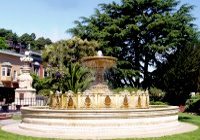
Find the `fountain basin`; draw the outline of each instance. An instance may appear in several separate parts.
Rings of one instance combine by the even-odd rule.
[[[81,59],[81,61],[83,64],[84,65],[90,68],[102,68],[106,69],[110,68],[116,64],[117,59],[115,57],[107,56],[87,56],[89,57],[85,57]]]
[[[21,109],[22,113],[22,121],[19,125],[19,129],[27,131],[28,130],[34,133],[41,133],[49,135],[50,131],[51,135],[57,135],[62,134],[62,138],[79,139],[107,139],[116,138],[139,137],[151,137],[169,135],[169,134],[178,133],[180,128],[184,129],[183,128],[183,124],[178,121],[178,107],[174,106],[150,106],[149,109],[110,109],[81,109],[77,110],[73,109],[69,110],[63,110],[49,109],[49,107],[24,107]]]

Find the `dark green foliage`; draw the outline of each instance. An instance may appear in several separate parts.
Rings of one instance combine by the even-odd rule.
[[[150,105],[166,105],[168,104],[161,101],[150,101]]]
[[[23,35],[19,37],[19,39],[22,44],[29,49],[36,50],[43,50],[46,44],[47,45],[48,45],[52,43],[50,39],[49,38],[45,39],[44,37],[39,37],[41,38],[36,39],[36,35],[33,33],[29,35],[29,34],[26,33],[24,34]],[[29,44],[31,48],[28,48],[29,46]]]
[[[0,37],[6,38],[4,39],[6,40],[13,41],[14,44],[17,44],[19,41],[19,39],[16,33],[13,33],[12,30],[8,30],[1,28],[0,31]]]
[[[91,83],[94,79],[94,78],[91,73],[88,69],[83,67],[78,63],[70,63],[70,65],[68,67],[68,71],[66,75],[64,76],[65,82],[64,84],[66,85],[67,89],[73,91],[74,93],[78,93],[78,91],[82,92],[82,91],[86,90],[86,89]]]
[[[149,66],[155,66],[173,52],[182,49],[187,42],[192,41],[196,37],[196,33],[192,23],[194,18],[189,14],[193,6],[183,5],[178,9],[178,2],[175,0],[121,0],[120,3],[113,2],[109,4],[100,4],[99,7],[91,17],[84,17],[79,21],[75,21],[76,27],[68,30],[73,35],[80,37],[83,39],[87,38],[89,40],[94,39],[100,41],[100,48],[105,55],[113,56],[118,58],[117,69],[112,69],[109,74],[109,82],[112,84],[113,88],[130,86],[133,87],[141,87],[146,88],[151,86],[151,81],[152,73],[149,72]]]
[[[20,44],[18,43],[21,43],[23,46],[24,47],[28,49],[36,50],[40,50],[44,49],[45,45],[48,45],[52,43],[52,41],[48,38],[45,39],[44,37],[39,37],[41,38],[36,39],[36,37],[35,33],[27,34],[29,33],[24,33],[23,35],[19,36],[15,33],[12,32],[12,30],[7,30],[2,28],[1,30],[0,28],[0,38],[3,38],[6,40],[4,41],[11,41],[13,44],[13,46],[11,46],[11,48],[15,46]],[[1,44],[1,39],[0,40],[0,47],[3,48]],[[28,48],[29,46],[30,43],[30,48]],[[8,47],[5,48],[8,49],[9,45]],[[7,42],[6,43],[7,45]]]
[[[36,40],[35,41],[35,45],[34,43],[35,47],[32,49],[39,50],[43,50],[45,46],[46,45],[50,45],[52,43],[50,39],[49,38],[45,39],[44,37],[41,37]]]
[[[32,85],[34,89],[35,87],[37,94],[40,90],[45,89],[52,89],[51,83],[52,85],[52,79],[49,77],[47,77],[40,79],[37,75],[33,74],[31,75],[33,79]]]
[[[200,114],[200,95],[195,95],[197,96],[192,97],[186,101],[186,105],[185,108],[187,112],[191,112]]]
[[[69,90],[73,91],[75,93],[81,92],[85,90],[90,84],[94,79],[92,74],[91,73],[88,69],[83,67],[78,63],[68,63],[68,66],[66,67],[64,66],[62,70],[54,71],[51,72],[51,76],[49,78],[51,79],[51,83],[46,83],[51,87],[47,88],[50,89],[55,92],[56,90],[60,91],[65,92]],[[47,89],[46,86],[42,89]]]
[[[190,92],[195,92],[199,91],[200,75],[200,47],[198,44],[193,46],[194,45],[188,44],[187,47],[170,55],[165,62],[157,66],[157,70],[155,70],[153,74],[156,75],[153,77],[154,81],[153,79],[154,86],[158,87],[166,92],[165,98],[164,99],[170,103],[176,105],[184,104],[185,102],[189,97]]]
[[[154,101],[154,102],[158,101],[162,101],[165,95],[165,94],[162,90],[155,87],[151,87],[149,90],[149,93],[150,101]]]
[[[28,46],[30,44],[32,47],[33,43],[32,42],[34,41],[35,37],[33,39],[33,36],[28,34],[29,33],[23,33],[25,34],[21,35],[19,39],[21,43],[25,46]]]

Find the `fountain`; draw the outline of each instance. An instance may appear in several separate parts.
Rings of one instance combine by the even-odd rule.
[[[43,137],[66,138],[71,139],[108,139],[119,138],[142,137],[155,137],[195,130],[197,127],[187,124],[178,122],[178,107],[174,106],[149,106],[149,96],[148,91],[141,91],[141,90],[130,92],[125,90],[114,94],[105,83],[103,76],[105,70],[115,65],[117,59],[113,57],[105,56],[99,51],[97,56],[84,57],[81,61],[83,65],[93,69],[96,71],[96,77],[95,81],[91,87],[83,93],[74,93],[69,91],[64,94],[57,93],[51,95],[50,106],[40,107],[35,106],[33,107],[24,107],[21,109],[22,117],[22,122],[16,127],[18,128],[15,133],[34,136]],[[4,130],[9,131],[14,127],[3,127]],[[191,129],[184,129],[189,128]]]
[[[50,107],[50,108],[55,109],[103,109],[110,108],[114,109],[133,108],[149,108],[149,96],[148,91],[143,91],[139,90],[136,92],[129,93],[128,91],[123,91],[117,94],[113,94],[113,92],[109,89],[107,84],[104,81],[104,74],[105,70],[114,66],[115,66],[117,59],[113,57],[107,56],[103,56],[102,52],[98,50],[97,56],[92,56],[84,57],[81,61],[83,65],[92,69],[94,69],[95,73],[95,81],[94,81],[92,86],[81,94],[74,94],[71,92],[66,92],[66,94],[52,94],[51,98]]]

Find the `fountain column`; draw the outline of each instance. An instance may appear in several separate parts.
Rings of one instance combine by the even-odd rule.
[[[82,58],[82,60],[81,60],[83,65],[92,69],[94,69],[95,73],[95,80],[93,84],[90,88],[87,93],[91,95],[102,95],[106,96],[107,95],[111,95],[112,92],[109,90],[107,84],[105,84],[104,79],[104,74],[105,70],[110,68],[117,64],[116,63],[117,59],[115,57],[107,56],[103,56],[103,55],[101,51],[98,51],[96,56],[90,56]]]

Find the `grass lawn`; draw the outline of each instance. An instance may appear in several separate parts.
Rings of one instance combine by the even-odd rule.
[[[151,138],[137,139],[131,138],[126,140],[200,140],[200,128],[195,131],[187,133],[174,135],[172,136],[168,136],[156,138]],[[0,140],[59,140],[57,139],[52,139],[36,138],[30,137],[17,135],[5,132],[1,130],[0,131]],[[183,113],[182,112],[179,116],[179,120],[183,122],[187,122],[192,123],[198,126],[199,128],[200,126],[200,116],[194,115]]]

